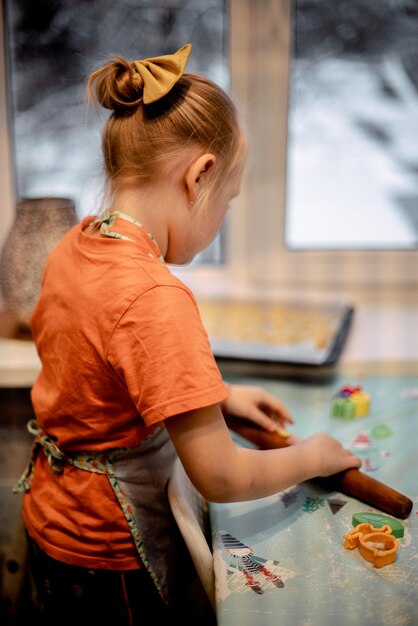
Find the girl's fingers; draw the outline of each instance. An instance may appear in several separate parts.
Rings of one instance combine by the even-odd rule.
[[[262,410],[265,410],[268,414],[277,419],[293,424],[294,423],[294,419],[289,413],[284,405],[280,401],[273,397],[272,399],[267,402],[263,400],[260,406]]]
[[[275,419],[269,416],[264,412],[256,407],[255,406],[248,417],[256,424],[266,430],[270,432],[275,432],[277,429],[277,423]]]

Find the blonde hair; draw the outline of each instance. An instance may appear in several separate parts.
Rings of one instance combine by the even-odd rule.
[[[91,74],[88,80],[88,92],[90,101],[96,101],[112,112],[105,125],[102,134],[102,147],[107,178],[113,190],[123,185],[125,180],[132,180],[146,182],[159,175],[170,172],[178,163],[185,150],[213,153],[217,159],[216,166],[208,177],[205,189],[194,205],[201,205],[218,185],[220,179],[232,171],[240,158],[240,131],[237,109],[226,92],[209,79],[200,75],[188,73],[183,74],[169,92],[161,99],[151,104],[144,105],[142,101],[142,86],[133,71],[131,62],[120,56],[116,57]]]

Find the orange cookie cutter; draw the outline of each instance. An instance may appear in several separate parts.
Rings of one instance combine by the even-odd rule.
[[[395,559],[398,548],[398,542],[392,533],[392,528],[387,525],[377,528],[368,523],[361,523],[344,535],[344,547],[347,549],[354,549],[358,547],[362,557],[378,568],[391,564]]]

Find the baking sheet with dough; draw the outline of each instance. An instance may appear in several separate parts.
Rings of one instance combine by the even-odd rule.
[[[203,300],[198,302],[203,322],[208,333],[215,357],[238,359],[284,362],[314,365],[320,365],[332,362],[338,358],[346,338],[354,308],[346,304],[313,304],[297,302],[270,302],[224,299],[220,300]]]

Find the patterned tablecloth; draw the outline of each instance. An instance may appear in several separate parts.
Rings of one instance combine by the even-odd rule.
[[[399,547],[394,564],[377,568],[363,558],[357,550],[345,550],[343,535],[352,528],[353,513],[372,511],[377,512],[366,504],[338,492],[327,492],[313,481],[299,484],[273,496],[253,501],[230,504],[210,504],[213,538],[218,626],[256,624],[267,626],[418,626],[418,377],[365,377],[359,380],[336,378],[330,385],[264,380],[258,382],[282,399],[295,418],[294,432],[305,437],[322,430],[334,435],[344,446],[353,448],[363,461],[362,471],[408,496],[415,503],[407,520],[402,520],[405,537],[398,539]],[[332,397],[345,385],[360,385],[371,397],[370,415],[349,420],[331,416]],[[254,383],[253,379],[249,380],[228,378],[231,382]],[[237,438],[238,444],[249,445],[241,439]]]

